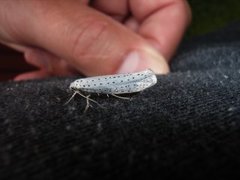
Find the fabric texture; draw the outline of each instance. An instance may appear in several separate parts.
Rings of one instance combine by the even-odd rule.
[[[72,96],[68,89],[69,84],[76,78],[53,78],[45,80],[18,82],[6,82],[0,84],[0,179],[25,179],[29,178],[40,179],[113,179],[174,178],[189,178],[202,179],[207,177],[220,179],[229,178],[231,174],[239,178],[240,158],[240,50],[240,24],[236,23],[217,32],[183,42],[172,64],[172,73],[164,76],[158,76],[158,84],[142,92],[131,95],[131,101],[111,97],[92,95],[91,97],[105,107],[102,108],[94,104],[84,115],[83,111],[87,103],[84,98],[77,96],[68,105],[63,104]]]

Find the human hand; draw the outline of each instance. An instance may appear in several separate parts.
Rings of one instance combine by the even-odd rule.
[[[1,2],[0,11],[0,41],[5,44],[24,53],[26,61],[30,64],[39,67],[38,71],[22,74],[14,79],[19,80],[48,77],[54,75],[67,75],[79,73],[79,72],[89,76],[95,75],[132,72],[150,68],[157,73],[164,74],[169,71],[167,60],[170,59],[178,45],[191,18],[189,6],[185,0],[153,0],[149,1],[143,0],[92,0],[90,5],[88,0],[23,0],[10,0]]]

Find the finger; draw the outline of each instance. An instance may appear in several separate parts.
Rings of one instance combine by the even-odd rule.
[[[138,31],[139,34],[147,39],[168,59],[172,56],[178,45],[185,31],[187,26],[190,22],[191,16],[190,8],[185,0],[161,0],[163,1],[155,0],[150,1],[140,0],[130,0],[130,7],[134,17],[134,20],[140,24]]]
[[[21,81],[25,80],[38,79],[46,78],[51,76],[52,75],[47,72],[43,70],[39,70],[37,71],[36,71],[25,73],[19,75],[14,78],[14,81]]]
[[[140,23],[133,17],[131,17],[127,19],[124,23],[128,28],[137,33],[138,33],[138,30],[140,26]]]
[[[17,51],[24,53],[24,55],[26,62],[41,69],[43,69],[53,75],[59,75],[63,76],[76,75],[77,73],[77,71],[70,67],[64,60],[60,59],[54,55],[43,50],[37,49],[38,48],[29,47],[17,44],[5,42],[3,42],[1,43]]]
[[[29,47],[17,44],[13,43],[11,43],[3,41],[0,40],[0,43],[8,47],[20,52],[24,52],[30,49],[32,48],[30,47]]]
[[[106,0],[95,0],[91,5],[96,9],[110,16],[119,21],[123,21],[129,14],[128,4],[128,0],[120,0],[122,1],[116,0],[110,0],[112,1]]]
[[[60,59],[54,55],[43,50],[37,49],[30,49],[32,50],[27,50],[24,55],[25,57],[26,62],[27,62],[32,65],[44,70],[50,74],[55,75],[67,76],[77,74],[77,72],[67,64],[65,60]]]
[[[77,1],[59,1],[59,3],[53,3],[53,6],[49,7],[49,1],[33,1],[38,4],[39,8],[50,13],[38,13],[36,12],[34,20],[30,22],[31,26],[35,28],[30,31],[24,32],[27,41],[45,49],[54,54],[62,59],[66,59],[69,63],[80,71],[87,75],[111,74],[116,73],[139,71],[148,68],[150,68],[157,73],[162,74],[167,73],[169,70],[164,58],[148,45],[148,43],[134,33],[113,20],[89,7],[80,5]]]

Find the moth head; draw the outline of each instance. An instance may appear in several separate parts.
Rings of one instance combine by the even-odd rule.
[[[69,87],[71,89],[69,90],[75,91],[80,89],[81,88],[80,83],[80,82],[81,81],[77,80],[73,82],[72,82]]]

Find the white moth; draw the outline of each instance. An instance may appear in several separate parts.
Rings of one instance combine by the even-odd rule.
[[[113,75],[108,75],[92,77],[78,79],[71,83],[69,89],[70,87],[70,90],[74,91],[74,93],[67,103],[71,101],[77,93],[78,94],[87,99],[87,105],[85,109],[85,111],[89,108],[90,104],[89,105],[89,101],[99,104],[95,101],[89,98],[90,96],[91,95],[86,96],[81,93],[81,91],[90,93],[105,94],[114,96],[123,99],[129,99],[129,98],[118,96],[118,94],[123,94],[134,93],[142,91],[156,84],[157,80],[156,76],[152,70],[148,69],[143,71],[134,73],[119,74]]]

